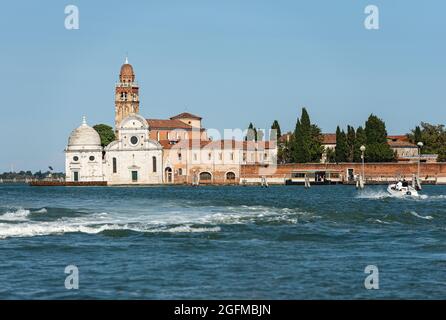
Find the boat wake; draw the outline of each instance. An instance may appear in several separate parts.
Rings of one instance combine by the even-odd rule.
[[[171,210],[159,213],[149,212],[136,214],[132,213],[91,213],[60,208],[50,208],[30,209],[18,208],[14,210],[10,209],[0,215],[0,239],[15,237],[28,237],[50,235],[60,235],[68,233],[82,233],[91,234],[110,233],[110,231],[126,231],[142,233],[212,233],[221,231],[221,225],[233,225],[254,223],[273,224],[293,224],[298,223],[299,219],[304,220],[313,219],[312,215],[308,213],[286,208],[274,208],[259,206],[237,206],[235,207],[207,207]]]
[[[362,190],[357,194],[356,198],[361,199],[379,199],[392,198],[392,194],[391,196],[388,192],[379,190],[380,191],[372,190]]]
[[[416,200],[414,201],[421,200],[430,200],[428,201],[442,200],[446,199],[446,195],[431,195],[421,194],[417,196],[405,196],[393,195],[383,190],[361,190],[356,196],[357,199],[375,199],[379,200],[384,199],[389,199],[412,200]]]

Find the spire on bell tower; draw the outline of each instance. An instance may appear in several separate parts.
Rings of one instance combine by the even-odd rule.
[[[121,67],[119,77],[119,81],[116,85],[115,92],[115,129],[117,132],[120,122],[125,118],[130,115],[139,113],[139,86],[135,80],[135,76],[134,71],[132,65],[128,63],[128,58],[126,55],[125,62]]]

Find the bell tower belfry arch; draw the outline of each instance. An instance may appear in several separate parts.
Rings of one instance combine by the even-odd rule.
[[[128,59],[126,56],[125,62],[121,67],[119,78],[119,82],[115,85],[115,131],[123,119],[130,115],[139,113],[139,86],[135,80],[135,76],[132,65],[128,63]]]

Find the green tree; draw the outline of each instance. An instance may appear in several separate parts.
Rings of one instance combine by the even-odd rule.
[[[275,138],[279,139],[281,136],[281,129],[278,121],[276,120],[275,119],[271,127],[272,130],[275,130],[275,137],[273,137],[273,139]]]
[[[421,122],[421,127],[417,126],[408,136],[411,142],[415,143],[415,144],[422,141],[424,145],[421,151],[424,154],[438,154],[437,162],[442,162],[446,161],[446,133],[444,125],[435,125],[424,122]]]
[[[105,124],[98,124],[92,127],[98,132],[98,133],[100,137],[102,147],[104,147],[111,143],[111,142],[115,140],[116,137],[112,127],[109,126]]]
[[[356,140],[356,133],[354,127],[348,125],[347,130],[346,142],[347,146],[347,155],[346,159],[348,162],[352,162],[354,161],[354,157]]]
[[[389,162],[395,160],[395,155],[387,142],[387,133],[384,121],[383,121],[375,115],[371,114],[366,122],[365,126],[366,146],[365,159],[369,162]]]
[[[335,157],[335,161],[338,163],[347,161],[348,150],[347,139],[345,132],[338,126],[336,132],[336,142]]]
[[[247,134],[245,138],[245,141],[257,141],[257,131],[253,124],[251,122],[248,127]]]
[[[413,141],[414,139],[413,143],[417,144],[417,143],[422,141],[423,137],[422,139],[422,132],[420,126],[416,126],[413,132],[414,137]]]
[[[292,157],[293,161],[298,163],[315,162],[319,162],[323,151],[323,148],[321,143],[322,139],[320,129],[316,125],[311,123],[310,118],[306,109],[302,107],[302,111],[300,119],[298,118],[296,122],[296,127],[294,133],[292,151]]]
[[[356,136],[354,150],[354,162],[360,162],[362,161],[360,148],[363,144],[365,147],[366,143],[366,137],[365,132],[362,126],[359,126],[356,131]]]

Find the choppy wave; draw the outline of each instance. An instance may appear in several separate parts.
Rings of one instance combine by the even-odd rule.
[[[420,215],[416,212],[414,211],[410,211],[410,214],[415,217],[427,220],[432,220],[433,218],[433,217],[429,215],[425,216]]]
[[[0,215],[0,221],[26,221],[30,213],[30,210],[27,210],[22,208],[18,208],[16,209],[10,209],[10,211],[8,211]]]
[[[357,193],[356,198],[361,199],[377,199],[390,198],[391,196],[388,192],[380,190],[366,190],[368,189],[358,192],[358,195]]]
[[[414,201],[425,200],[433,201],[438,200],[442,200],[446,199],[446,195],[432,195],[422,194],[422,193],[418,196],[403,196],[405,197],[391,195],[387,191],[383,190],[363,190],[358,192],[356,196],[357,199],[371,199],[380,200],[388,198],[389,199],[410,200]]]
[[[274,208],[263,206],[235,206],[233,207],[211,207],[170,210],[169,212],[157,213],[152,212],[135,214],[123,213],[89,213],[83,211],[59,208],[19,209],[0,215],[0,239],[15,237],[28,237],[48,235],[59,235],[69,233],[76,233],[97,234],[112,231],[131,231],[141,233],[198,233],[221,232],[221,225],[257,223],[274,224],[296,224],[300,220],[312,219],[312,214],[298,210],[285,208]]]

